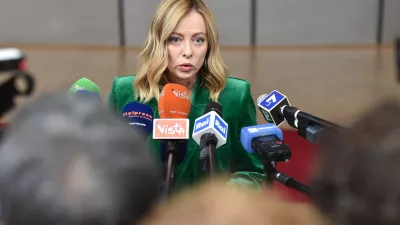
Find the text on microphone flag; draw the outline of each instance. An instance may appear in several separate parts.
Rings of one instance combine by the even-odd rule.
[[[279,92],[275,90],[272,92],[261,101],[260,104],[263,107],[267,110],[271,110],[283,100],[287,97],[285,96]]]
[[[208,127],[210,120],[211,114],[207,114],[204,116],[199,118],[195,121],[195,125],[193,126],[195,126],[194,133],[197,133],[204,129]]]
[[[154,119],[152,118],[154,117],[150,114],[142,112],[134,111],[128,111],[130,112],[125,112],[123,113],[123,117],[136,118],[142,118],[150,120]]]
[[[221,120],[217,115],[215,118],[215,127],[216,127],[218,132],[225,138],[227,137],[227,126],[225,122]]]
[[[177,98],[180,98],[185,99],[190,101],[190,99],[189,95],[186,91],[180,92],[182,91],[172,89],[172,91]]]
[[[227,137],[228,129],[228,124],[214,111],[212,111],[196,119],[194,125],[193,133],[192,135],[194,139],[199,138],[200,138],[202,134],[207,133],[213,133],[219,137],[222,140],[222,139],[226,141]],[[219,147],[220,145],[221,144],[226,142],[220,141],[219,140],[218,145]]]
[[[220,118],[215,112],[211,112],[213,113],[208,113],[197,119],[196,120],[194,126],[193,135],[194,135],[206,129],[211,125],[222,137],[226,139],[227,137],[227,131],[228,127],[227,123]]]
[[[153,139],[189,139],[189,120],[187,119],[155,119],[153,123]]]

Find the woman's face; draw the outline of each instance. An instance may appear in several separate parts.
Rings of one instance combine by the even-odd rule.
[[[207,51],[208,46],[206,36],[206,28],[204,19],[201,14],[194,10],[192,11],[182,18],[169,38],[168,43],[168,67],[169,75],[171,75],[175,78],[186,80],[195,78],[196,75],[203,65]]]

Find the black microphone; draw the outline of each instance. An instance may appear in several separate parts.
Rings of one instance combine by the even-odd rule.
[[[275,125],[280,126],[285,120],[284,116],[283,115],[280,111],[281,106],[290,105],[290,103],[286,96],[275,90],[270,94],[269,95],[265,94],[258,97],[257,102],[259,108],[263,115],[265,120],[270,123],[274,123]]]
[[[188,143],[188,140],[181,140],[175,144],[177,144],[177,146],[176,165],[180,165],[184,160],[186,155]],[[167,161],[168,155],[168,146],[167,142],[163,141],[161,141],[160,144],[160,153],[161,161],[165,163]]]
[[[202,167],[202,172],[209,172],[211,176],[214,174],[215,168],[215,149],[225,144],[227,139],[228,125],[222,118],[222,107],[219,103],[215,102],[209,102],[206,106],[203,116],[200,117],[195,120],[193,132],[192,137],[200,147],[200,163]]]
[[[322,138],[321,136],[324,130],[337,131],[344,128],[340,126],[328,121],[304,112],[299,109],[295,107],[291,106],[286,96],[279,92],[275,90],[268,95],[263,95],[258,98],[257,103],[259,108],[268,122],[276,124],[278,126],[282,124],[286,120],[290,126],[298,130],[298,135],[308,140],[313,143],[318,142]]]

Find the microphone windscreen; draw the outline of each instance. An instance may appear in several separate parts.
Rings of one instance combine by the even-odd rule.
[[[205,108],[204,114],[206,114],[212,111],[216,112],[221,118],[222,116],[222,105],[216,102],[211,102],[207,104]]]
[[[100,95],[100,89],[95,83],[90,80],[86,78],[81,78],[72,85],[68,92],[69,94],[73,94],[77,92],[78,91],[84,91],[96,93],[99,95]]]
[[[176,84],[166,84],[162,90],[161,94],[159,99],[158,106],[159,115],[161,119],[178,118],[187,118],[190,112],[190,108],[191,106],[189,94],[188,90],[184,86]]]
[[[133,102],[128,104],[123,108],[122,112],[122,116],[128,120],[130,126],[133,126],[138,129],[142,131],[146,137],[150,135],[150,134],[153,130],[153,112],[151,108],[147,105],[137,102]]]
[[[244,127],[241,129],[241,133],[240,140],[243,147],[247,152],[254,152],[254,151],[251,144],[253,139],[257,137],[267,136],[271,136],[273,135],[277,137],[281,140],[283,140],[283,134],[281,129],[274,124],[272,123],[267,123],[269,124],[256,125],[254,126]]]
[[[187,151],[188,141],[186,140],[182,140],[178,143],[177,160],[177,165],[179,165],[185,158],[186,153]],[[167,142],[162,142],[164,141],[160,142],[160,154],[162,162],[165,162],[167,159]]]
[[[95,99],[100,101],[101,103],[102,101],[100,95],[97,93],[83,90],[79,90],[75,92],[75,96],[84,97],[88,97],[90,99]]]

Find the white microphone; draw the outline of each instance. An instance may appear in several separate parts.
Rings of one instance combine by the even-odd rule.
[[[228,130],[228,124],[222,119],[220,115],[217,114],[218,110],[214,111],[216,104],[218,104],[220,109],[221,107],[218,103],[212,102],[206,106],[205,112],[208,112],[195,120],[193,132],[192,137],[196,142],[197,144],[201,145],[201,136],[206,133],[213,134],[217,137],[218,140],[216,144],[216,148],[220,147],[226,143]]]
[[[215,149],[225,144],[227,139],[228,128],[228,124],[221,118],[222,114],[222,107],[219,103],[215,102],[210,102],[206,107],[204,115],[200,117],[195,120],[192,138],[199,144],[200,148],[200,160],[201,170],[204,172],[209,172],[211,176],[214,174],[215,168]]]

